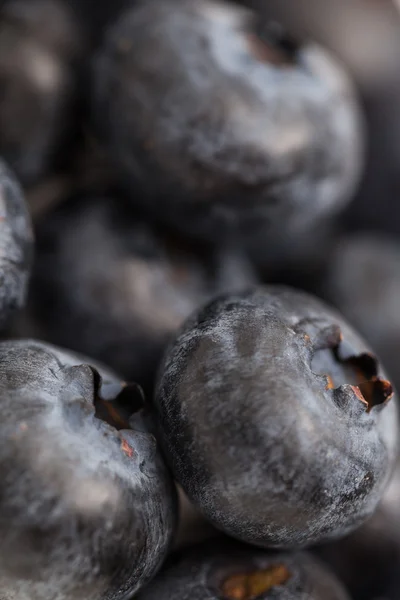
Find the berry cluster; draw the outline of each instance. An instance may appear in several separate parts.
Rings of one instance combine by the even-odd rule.
[[[389,57],[400,56],[400,19],[394,2],[340,0],[327,6],[319,1],[147,0],[3,0],[0,15],[0,600],[398,600],[400,596],[400,484],[398,384],[400,258],[398,209],[400,140],[400,76]],[[357,33],[368,37],[370,23],[377,23],[378,43],[366,44]],[[353,45],[343,44],[343,29],[354,23]]]

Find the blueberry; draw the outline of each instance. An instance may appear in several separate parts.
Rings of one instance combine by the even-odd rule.
[[[343,535],[358,526],[373,513],[386,487],[396,458],[398,438],[397,407],[392,388],[374,355],[340,315],[312,296],[284,287],[267,286],[216,299],[189,319],[167,351],[156,388],[154,410],[164,450],[177,480],[192,501],[214,525],[236,538],[265,547],[296,547]]]
[[[338,241],[325,274],[321,291],[346,317],[362,333],[379,355],[396,385],[400,385],[400,378],[398,374],[398,356],[400,349],[400,316],[398,308],[398,300],[400,292],[400,246],[395,239],[387,236],[364,233],[343,238]]]
[[[42,327],[40,335],[50,341],[85,353],[110,365],[127,378],[137,381],[147,389],[152,387],[155,373],[167,342],[190,313],[217,293],[243,288],[254,282],[254,275],[244,259],[234,250],[210,251],[170,236],[166,231],[153,228],[116,197],[102,198],[82,198],[78,197],[44,220],[43,225],[37,229],[37,261],[33,278],[31,303],[33,320]]]
[[[25,204],[23,193],[14,176],[4,163],[0,160],[0,288],[0,327],[3,328],[10,323],[10,318],[23,306],[26,297],[28,280],[32,264],[33,234],[29,213]]]
[[[70,135],[72,119],[74,115],[76,75],[75,62],[81,54],[81,40],[77,25],[68,10],[68,5],[58,0],[9,0],[2,8],[0,14],[0,153],[12,167],[23,184],[30,185],[47,173],[54,164]]]
[[[132,198],[143,205],[151,217],[155,215],[185,232],[213,241],[234,233],[250,239],[257,232],[266,238],[278,229],[293,235],[324,216],[336,213],[348,202],[358,181],[361,163],[362,131],[359,109],[347,77],[331,58],[319,47],[289,45],[270,28],[264,27],[260,37],[254,13],[229,3],[189,0],[141,1],[124,13],[108,33],[94,63],[93,106],[95,128],[134,194]]]
[[[400,101],[400,37],[399,33],[400,21],[393,2],[389,0],[378,2],[373,0],[322,2],[318,0],[271,0],[267,3],[260,0],[247,0],[262,12],[264,17],[279,20],[295,35],[321,43],[341,59],[353,78],[361,98],[367,128],[368,149],[362,185],[346,216],[352,231],[371,226],[384,231],[391,231],[397,235],[399,231],[399,205],[398,200],[400,189],[399,165],[400,147],[398,108]]]
[[[176,499],[173,484],[160,456],[154,437],[146,430],[145,419],[139,418],[143,399],[137,386],[125,385],[109,371],[102,372],[87,364],[80,364],[81,358],[34,340],[0,342],[0,394],[1,398],[0,473],[2,484],[0,496],[0,597],[14,600],[124,600],[146,583],[160,566],[169,547],[176,523]]]
[[[288,554],[268,553],[258,550],[241,546],[234,543],[214,541],[205,545],[201,545],[173,557],[168,565],[144,591],[140,593],[137,600],[213,600],[300,600],[348,600],[348,596],[343,587],[327,569],[305,553]]]
[[[400,462],[398,462],[394,475],[375,514],[358,530],[344,538],[318,548],[314,551],[327,563],[346,585],[355,600],[397,600],[400,596],[400,510],[399,506],[400,488]]]

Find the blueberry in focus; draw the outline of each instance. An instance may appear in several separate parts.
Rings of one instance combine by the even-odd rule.
[[[216,294],[245,288],[255,282],[252,270],[238,252],[230,249],[208,250],[171,236],[166,231],[153,228],[118,197],[76,197],[45,218],[37,233],[37,258],[33,277],[30,311],[33,320],[39,328],[38,335],[52,342],[92,356],[113,367],[126,378],[136,381],[148,389],[152,388],[156,370],[166,345],[189,314]]]
[[[6,327],[17,311],[23,307],[26,298],[28,282],[32,265],[33,251],[33,232],[29,212],[26,205],[21,187],[12,173],[0,158],[0,328]]]
[[[320,292],[340,310],[351,323],[355,326],[378,353],[396,386],[400,385],[400,377],[398,376],[400,344],[400,315],[399,306],[400,284],[400,247],[396,239],[385,235],[361,233],[339,239],[330,258],[329,267],[325,272]]]
[[[80,358],[39,342],[22,340],[0,342],[0,388],[1,402],[0,469],[2,485],[0,495],[0,597],[12,600],[125,600],[151,579],[165,558],[176,526],[176,501],[174,485],[159,453],[155,439],[145,428],[145,419],[141,418],[142,396],[137,386],[126,385],[108,371],[100,372],[87,364],[80,364]]]
[[[354,600],[397,600],[400,596],[400,509],[399,505],[400,489],[400,462],[398,461],[394,475],[374,515],[360,528],[348,536],[315,549],[315,553],[325,562],[345,584]]]
[[[79,28],[69,10],[68,4],[60,0],[7,0],[0,11],[0,153],[10,165],[24,185],[31,185],[47,173],[58,161],[64,146],[69,140],[76,108],[75,101],[77,77],[76,60],[81,58],[82,42]]]
[[[339,314],[318,299],[290,288],[265,286],[215,300],[188,319],[165,355],[156,387],[154,409],[162,445],[175,477],[190,499],[215,526],[234,537],[259,546],[288,548],[302,546],[343,535],[359,526],[373,513],[384,491],[395,463],[398,443],[397,400],[381,366],[364,342]]]
[[[213,540],[213,542],[196,546],[186,552],[171,557],[169,564],[163,570],[138,596],[138,600],[215,600],[348,600],[348,596],[344,589],[334,576],[316,560],[304,553],[286,554],[268,553],[249,547],[245,547],[230,541],[222,542]]]
[[[239,233],[248,239],[258,232],[267,236],[278,228],[293,235],[326,215],[338,213],[353,195],[360,174],[363,140],[360,112],[349,79],[335,62],[318,46],[289,44],[270,27],[258,25],[255,13],[229,3],[191,0],[141,1],[123,13],[109,30],[94,62],[93,107],[95,129],[131,190],[133,200],[141,203],[151,217],[162,220],[192,235],[215,241],[225,234]]]

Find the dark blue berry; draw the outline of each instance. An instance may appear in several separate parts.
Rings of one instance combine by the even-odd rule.
[[[214,525],[240,540],[268,547],[297,547],[342,535],[356,528],[373,513],[386,487],[396,458],[398,438],[397,405],[392,388],[380,366],[364,342],[339,315],[316,298],[289,288],[268,286],[215,300],[188,320],[167,353],[161,368],[155,396],[154,409],[164,449],[175,476],[191,500]]]
[[[267,238],[277,230],[294,236],[327,215],[337,213],[353,194],[360,172],[362,137],[359,111],[349,82],[338,66],[318,47],[289,45],[266,26],[261,37],[254,13],[229,3],[189,0],[149,0],[137,3],[124,13],[108,32],[94,64],[93,110],[96,129],[129,187],[135,191],[131,200],[141,203],[151,217],[157,217],[184,231],[209,240],[220,241],[222,235],[237,234],[250,239],[257,233]]]
[[[163,463],[154,438],[145,427],[145,419],[139,418],[143,403],[138,386],[128,386],[109,371],[97,370],[89,364],[81,364],[82,358],[41,343],[29,340],[0,342],[0,387],[1,409],[0,438],[0,475],[2,483],[0,497],[0,597],[15,600],[124,600],[152,578],[166,556],[176,526],[176,501],[174,485]]]

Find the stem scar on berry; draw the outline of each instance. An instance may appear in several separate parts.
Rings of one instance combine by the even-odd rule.
[[[346,350],[346,344],[339,327],[332,326],[321,331],[314,345],[314,351],[311,363],[311,368],[315,374],[326,376],[326,390],[338,392],[350,387],[358,399],[365,405],[368,414],[376,407],[381,406],[393,397],[393,389],[390,382],[379,377],[379,363],[376,357],[370,353],[353,354],[351,349]]]
[[[262,20],[256,20],[253,31],[247,34],[247,38],[249,45],[249,49],[254,56],[260,61],[269,63],[276,66],[285,66],[290,67],[296,65],[299,52],[301,48],[301,43],[290,36],[279,23],[273,22],[266,23]]]
[[[93,368],[95,387],[95,398],[94,402],[95,410],[95,417],[105,422],[118,431],[125,430],[131,430],[130,419],[133,415],[142,409],[144,405],[144,397],[142,389],[137,383],[130,384],[123,382],[119,385],[112,384],[102,385],[101,375]],[[121,436],[121,450],[128,458],[132,458],[136,454],[134,450],[125,438]]]
[[[121,447],[122,451],[130,458],[132,458],[134,454],[134,450],[133,449],[124,438],[122,438]]]
[[[274,587],[283,585],[292,577],[285,565],[274,565],[265,569],[246,573],[236,574],[228,578],[222,583],[221,590],[224,600],[256,600],[268,592]]]
[[[142,389],[138,384],[122,382],[120,385],[103,385],[101,377],[95,369],[93,369],[95,382],[95,398],[94,402],[95,410],[95,417],[107,423],[118,431],[124,429],[131,429],[130,422],[130,418],[144,407],[144,397]]]

